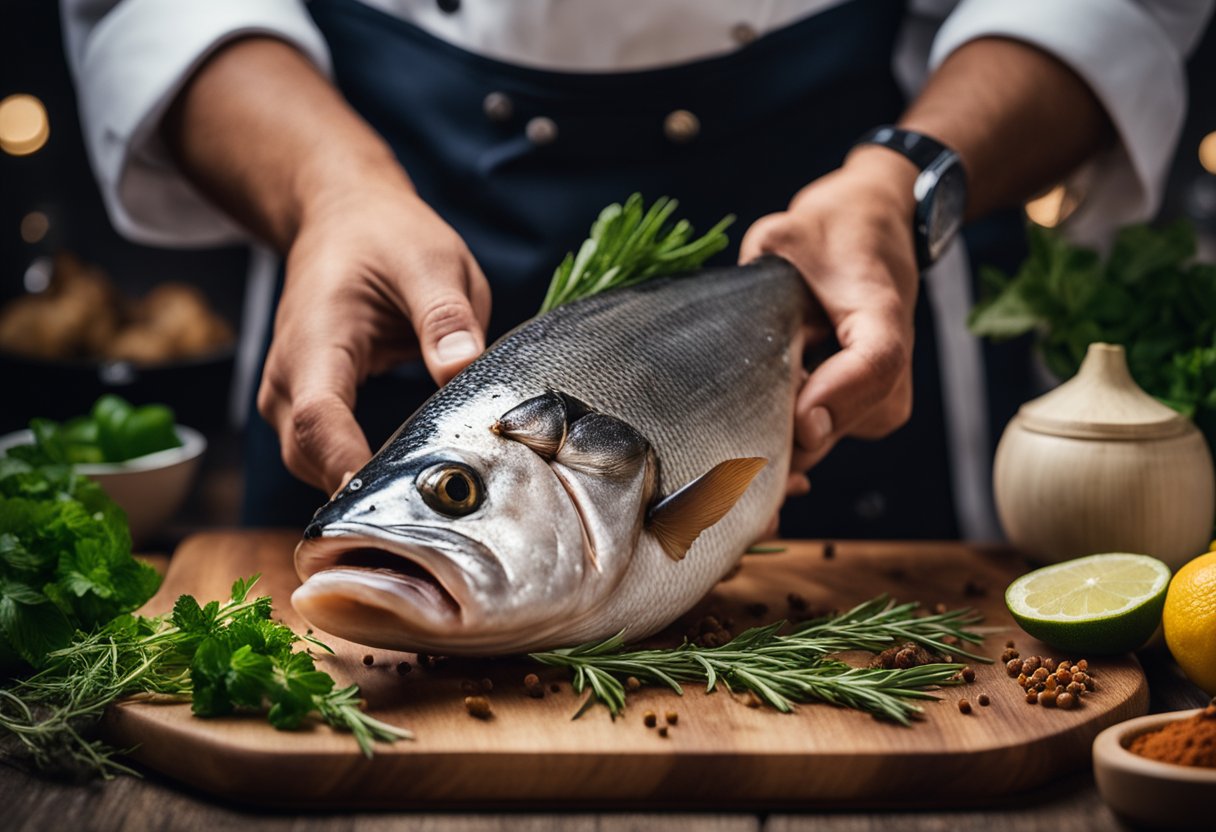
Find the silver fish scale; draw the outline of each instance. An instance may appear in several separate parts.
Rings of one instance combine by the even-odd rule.
[[[660,493],[671,493],[728,458],[762,456],[770,461],[732,511],[699,537],[686,558],[678,563],[662,554],[653,538],[645,536],[621,585],[592,615],[570,623],[567,643],[602,637],[625,627],[634,639],[660,629],[699,600],[758,535],[781,503],[791,447],[793,403],[800,374],[800,329],[812,301],[801,276],[784,260],[769,258],[747,266],[708,270],[689,277],[660,279],[572,303],[514,329],[441,390],[401,428],[370,466],[388,472],[396,461],[424,448],[447,419],[475,399],[498,395],[502,412],[549,389],[564,392],[632,425],[653,443],[660,463]]]

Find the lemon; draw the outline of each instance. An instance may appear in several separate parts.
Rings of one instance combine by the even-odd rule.
[[[1210,552],[1191,561],[1181,568],[1170,583],[1165,603],[1163,621],[1166,644],[1174,658],[1190,679],[1209,694],[1216,696],[1216,552]]]
[[[1137,648],[1149,639],[1161,621],[1163,604],[1170,581],[1170,570],[1163,562],[1149,556],[1123,553],[1112,553],[1087,556],[1035,570],[1015,580],[1006,591],[1006,604],[1018,624],[1030,635],[1063,650],[1088,655],[1122,653]]]

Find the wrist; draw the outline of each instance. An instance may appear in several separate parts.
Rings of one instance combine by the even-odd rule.
[[[858,145],[851,150],[840,170],[841,174],[857,187],[879,199],[902,218],[911,223],[917,207],[914,187],[919,171],[915,164],[899,153],[884,147],[873,145]]]
[[[304,224],[318,217],[346,210],[372,198],[375,194],[388,193],[410,197],[417,196],[411,182],[389,148],[376,137],[371,136],[359,147],[346,146],[338,153],[324,153],[299,165],[292,182],[285,230],[288,245]]]

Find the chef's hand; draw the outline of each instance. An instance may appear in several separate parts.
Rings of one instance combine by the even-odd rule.
[[[811,342],[822,341],[833,331],[842,348],[812,371],[799,392],[795,410],[795,447],[787,491],[793,495],[810,490],[804,472],[823,458],[841,437],[879,438],[902,426],[910,417],[912,398],[911,359],[913,344],[913,316],[919,282],[912,234],[914,165],[886,148],[865,147],[854,150],[841,168],[799,191],[787,210],[761,218],[745,233],[739,262],[747,262],[767,253],[782,256],[798,268],[827,316],[827,323],[811,322]]]
[[[369,445],[353,415],[357,387],[371,374],[382,372],[420,354],[436,383],[445,383],[484,349],[491,293],[480,269],[459,235],[406,186],[393,184],[388,170],[379,182],[352,183],[337,193],[312,200],[286,257],[286,279],[258,397],[258,409],[279,434],[284,462],[295,475],[331,493],[341,485],[345,473],[359,469],[371,456]]]

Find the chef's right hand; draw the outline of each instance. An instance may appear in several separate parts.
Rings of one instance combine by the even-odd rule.
[[[257,402],[259,410],[279,435],[284,463],[294,475],[331,493],[341,486],[345,475],[360,468],[371,456],[369,445],[353,415],[357,387],[370,376],[420,355],[437,384],[445,383],[483,351],[490,310],[490,289],[477,263],[458,234],[397,177],[386,171],[384,177],[311,200],[287,252],[285,283]]]

